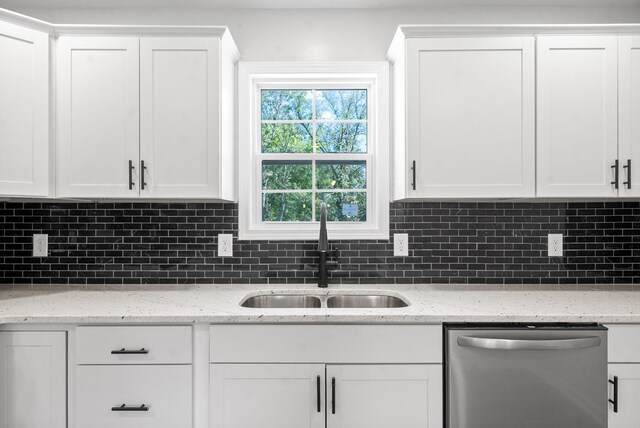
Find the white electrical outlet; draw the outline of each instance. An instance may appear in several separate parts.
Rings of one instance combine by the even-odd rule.
[[[408,234],[394,234],[394,256],[409,256],[408,243]]]
[[[33,250],[32,255],[35,257],[48,257],[48,234],[33,234]]]
[[[218,257],[229,257],[233,256],[233,234],[218,234]]]
[[[548,234],[548,257],[558,257],[563,256],[563,234]]]

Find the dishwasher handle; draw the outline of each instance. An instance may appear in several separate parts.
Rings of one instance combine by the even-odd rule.
[[[507,339],[461,336],[456,339],[459,346],[492,350],[563,350],[596,347],[601,345],[601,338],[596,336],[566,339],[527,340],[519,339]]]

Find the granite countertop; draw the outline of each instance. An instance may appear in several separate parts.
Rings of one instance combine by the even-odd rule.
[[[43,286],[17,285],[0,287],[0,324],[15,323],[310,323],[376,323],[507,322],[573,322],[640,323],[640,291],[633,291],[634,287],[616,289],[612,286],[567,287],[549,286],[495,285],[462,286],[454,285],[380,285],[370,286],[334,285],[327,289],[320,289],[311,285],[202,285],[198,286],[152,285],[120,286],[69,286],[51,285]],[[334,294],[338,293],[367,294],[368,291],[379,292],[383,291],[402,296],[411,303],[408,307],[383,309],[341,309],[337,308],[293,309],[261,309],[243,308],[239,304],[246,295],[260,292],[277,293]]]

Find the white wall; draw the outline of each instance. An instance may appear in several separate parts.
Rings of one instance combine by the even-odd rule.
[[[13,9],[18,12],[56,23],[145,24],[228,25],[233,36],[245,60],[383,60],[397,24],[463,24],[467,23],[488,24],[513,23],[601,23],[640,22],[640,6],[600,7],[434,7],[414,9],[295,9],[247,10],[177,9],[156,8],[152,9]]]

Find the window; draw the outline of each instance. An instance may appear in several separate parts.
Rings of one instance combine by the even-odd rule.
[[[255,63],[240,65],[240,133],[240,239],[317,239],[321,203],[326,203],[330,239],[388,239],[388,77],[386,64],[372,63],[343,65],[321,64],[317,65]]]

